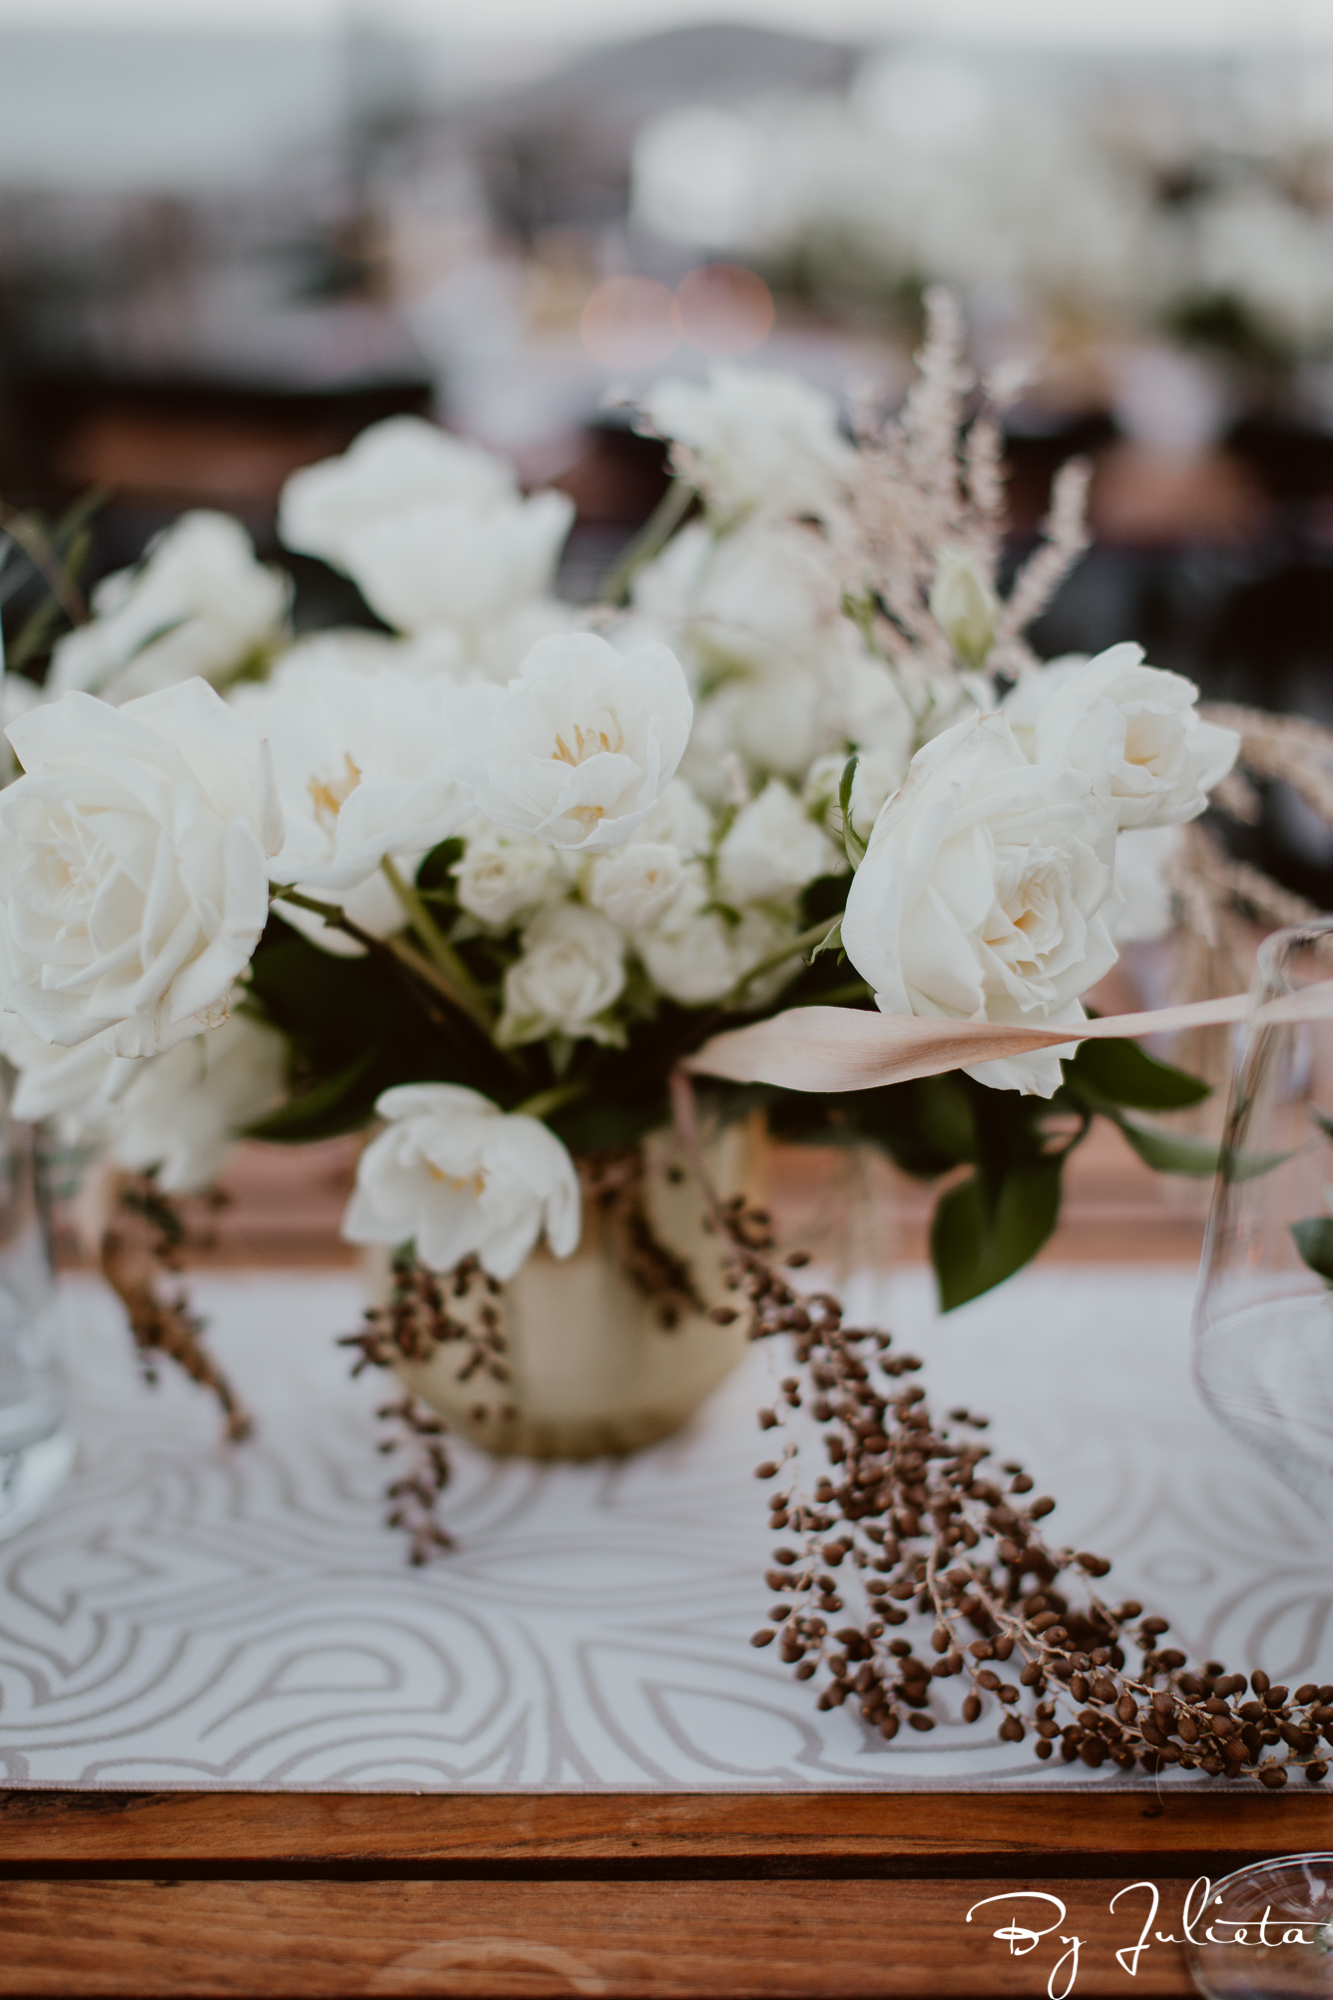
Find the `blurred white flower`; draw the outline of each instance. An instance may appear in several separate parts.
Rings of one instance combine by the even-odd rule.
[[[112,1128],[110,1150],[116,1163],[131,1170],[157,1169],[157,1184],[168,1193],[196,1193],[216,1180],[243,1129],[280,1104],[285,1089],[287,1044],[282,1033],[237,1011],[219,1027],[136,1065],[124,1087]]]
[[[458,901],[463,910],[489,925],[506,926],[519,914],[540,904],[554,889],[562,889],[557,852],[544,842],[476,821],[477,832],[468,834],[463,859],[451,870],[457,882]]]
[[[1109,803],[1093,795],[1088,777],[1070,767],[1027,763],[1002,714],[957,724],[917,753],[902,789],[885,805],[850,890],[840,933],[848,957],[872,988],[882,1012],[967,1021],[1015,1022],[1033,1026],[1082,1020],[1079,998],[1116,960],[1108,926],[1119,906],[1112,887],[1116,817]],[[988,1085],[1050,1097],[1062,1079],[1056,1055],[1046,1052],[973,1066],[967,1072]]]
[[[507,690],[472,689],[479,700],[471,739],[476,807],[498,825],[538,835],[557,847],[593,852],[620,845],[634,833],[673,776],[689,736],[692,707],[680,664],[664,646],[646,646],[625,657],[595,635],[579,634],[541,640]]]
[[[867,843],[884,803],[901,784],[909,763],[895,751],[872,750],[859,752],[849,800],[853,833]],[[801,796],[806,809],[815,812],[833,840],[841,842],[842,830],[839,797],[847,756],[842,750],[822,755],[810,767]]]
[[[634,592],[635,609],[665,623],[683,626],[709,674],[740,667],[758,675],[788,672],[794,665],[816,671],[834,635],[843,624],[841,584],[828,547],[814,532],[791,522],[754,518],[728,534],[715,536],[701,523],[690,523],[638,577]]]
[[[94,693],[117,705],[200,675],[218,687],[257,667],[262,669],[284,638],[290,586],[283,574],[256,561],[250,539],[238,522],[220,512],[188,511],[159,536],[140,565],[104,578],[92,592],[92,619],[61,638],[53,650],[47,690],[52,697],[73,689]]]
[[[1177,826],[1131,828],[1118,834],[1115,850],[1114,879],[1122,904],[1110,921],[1111,939],[1118,948],[1133,943],[1151,942],[1167,934],[1175,921],[1170,870],[1181,843],[1181,832]]]
[[[654,926],[665,917],[674,902],[685,878],[683,858],[675,847],[663,843],[636,841],[587,863],[584,887],[586,900],[622,929],[639,930]]]
[[[350,551],[356,537],[366,528],[420,506],[489,506],[519,497],[513,471],[503,459],[446,433],[424,419],[401,415],[367,427],[342,455],[308,466],[291,475],[282,492],[278,521],[279,538],[291,549],[317,556],[343,571],[351,568]]]
[[[974,551],[960,547],[947,547],[940,552],[929,596],[929,609],[963,667],[976,671],[982,667],[992,647],[1000,606],[987,575]]]
[[[1035,762],[1051,765],[1068,764],[1087,774],[1099,796],[1112,800],[1120,828],[1177,825],[1197,817],[1207,807],[1208,793],[1233,766],[1241,741],[1236,733],[1201,721],[1193,709],[1199,691],[1187,678],[1144,665],[1142,647],[1124,642],[1089,660],[1066,659],[1025,674],[1002,704],[1021,749]]]
[[[8,1110],[13,1117],[23,1122],[55,1121],[63,1144],[80,1145],[103,1139],[113,1118],[118,1097],[144,1063],[110,1054],[93,1039],[67,1049],[46,1043],[12,1013],[0,1015],[0,1052],[18,1073]]]
[[[10,737],[27,773],[0,795],[0,1002],[45,1040],[69,1047],[98,1036],[108,1052],[129,1057],[151,1055],[225,1019],[228,991],[254,950],[268,915],[268,856],[282,844],[281,815],[264,746],[204,681],[194,680],[115,709],[83,693],[70,693],[11,724]]]
[[[723,901],[736,905],[788,896],[820,876],[845,871],[845,860],[785,784],[772,778],[761,794],[741,809],[718,849],[718,887]]]
[[[707,387],[672,379],[659,382],[644,400],[643,411],[652,428],[688,452],[678,469],[691,477],[697,472],[709,500],[720,512],[734,517],[758,509],[791,516],[821,515],[832,505],[852,451],[839,432],[836,407],[826,396],[789,375],[722,365],[712,370]]]
[[[467,737],[466,692],[440,681],[424,682],[390,670],[368,675],[297,659],[281,666],[267,685],[237,689],[231,698],[237,714],[270,744],[286,825],[286,839],[272,869],[273,880],[319,891],[354,888],[377,869],[385,856],[420,855],[454,832],[474,809],[458,775]]]
[[[756,965],[795,936],[795,924],[769,908],[748,908],[735,915],[713,908],[703,869],[696,863],[687,868],[686,879],[666,920],[653,929],[636,935],[633,946],[654,984],[668,997],[687,1007],[722,999]],[[801,968],[795,956],[756,978],[743,994],[743,1005],[757,1007],[768,1004]]]
[[[519,1045],[556,1034],[614,1044],[624,1039],[618,1025],[604,1018],[625,987],[624,942],[616,925],[597,912],[567,901],[542,907],[521,934],[522,954],[505,972],[503,1014],[495,1035],[501,1046]]]
[[[457,1085],[417,1084],[389,1089],[376,1103],[377,1114],[389,1123],[361,1154],[354,1193],[343,1222],[343,1235],[353,1243],[415,1244],[416,1255],[437,1270],[446,1271],[473,1253],[492,1276],[505,1281],[515,1274],[543,1232],[555,1256],[566,1257],[577,1247],[582,1222],[577,1174],[566,1148],[541,1121],[519,1113],[506,1114],[479,1093]]]
[[[704,854],[711,848],[713,827],[712,816],[685,779],[678,777],[665,786],[657,802],[639,826],[635,839],[647,843],[660,843],[671,847],[687,858]]]

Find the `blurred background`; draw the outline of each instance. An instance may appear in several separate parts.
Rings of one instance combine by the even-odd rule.
[[[131,561],[162,524],[191,504],[234,510],[272,558],[277,492],[292,469],[340,449],[370,420],[422,411],[514,459],[527,483],[563,486],[580,509],[560,582],[564,595],[588,599],[665,488],[661,446],[634,431],[625,402],[664,372],[699,376],[721,358],[796,371],[838,397],[902,393],[927,283],[946,279],[963,298],[976,365],[1032,364],[1008,431],[1013,556],[1030,546],[1056,464],[1076,450],[1093,457],[1096,542],[1033,637],[1046,655],[1138,638],[1155,664],[1189,672],[1212,694],[1333,720],[1333,0],[568,0],[382,0],[0,0],[0,524],[35,507],[49,520],[95,490],[84,581]],[[1278,787],[1236,846],[1326,907],[1333,903],[1333,845],[1327,830]],[[283,556],[297,576],[297,622],[370,619],[349,585],[314,563]],[[19,629],[36,585],[17,565],[0,577],[7,631]]]

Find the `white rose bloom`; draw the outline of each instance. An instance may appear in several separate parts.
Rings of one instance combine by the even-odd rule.
[[[58,641],[53,651],[47,693],[87,690],[117,705],[197,676],[221,686],[256,661],[262,662],[283,640],[291,585],[279,572],[257,562],[249,537],[235,520],[218,512],[187,512],[157,538],[140,566],[104,578],[92,593],[93,618]]]
[[[68,1049],[47,1044],[13,1014],[0,1015],[0,1053],[18,1072],[9,1110],[12,1117],[28,1123],[56,1119],[64,1143],[73,1145],[103,1138],[114,1113],[116,1100],[143,1063],[109,1054],[91,1039]]]
[[[286,840],[271,870],[274,880],[311,889],[313,893],[355,887],[376,870],[384,857],[419,856],[453,833],[473,811],[458,774],[469,726],[466,693],[445,682],[422,682],[390,670],[368,675],[297,660],[285,665],[263,686],[237,689],[231,699],[238,715],[270,744],[286,825]]]
[[[666,786],[656,804],[640,824],[636,837],[640,842],[669,845],[687,858],[708,853],[712,843],[713,825],[712,816],[685,779],[677,777]]]
[[[788,896],[820,876],[845,870],[845,860],[783,782],[772,778],[761,794],[741,809],[718,849],[718,885],[722,900],[736,905]]]
[[[967,1021],[1013,1022],[1034,1026],[1083,1020],[1079,998],[1117,959],[1107,924],[1118,908],[1112,885],[1116,818],[1109,802],[1094,796],[1087,775],[1069,768],[1027,764],[1002,714],[959,723],[916,754],[903,788],[885,805],[850,890],[842,925],[842,945],[885,1013]],[[974,1066],[968,1073],[990,1086],[1050,1096],[1061,1082],[1058,1058],[1047,1052]]]
[[[659,382],[644,401],[644,412],[655,431],[685,447],[698,463],[709,499],[725,513],[736,515],[762,508],[784,515],[822,514],[831,504],[852,451],[839,432],[836,406],[825,396],[790,375],[721,365],[712,370],[707,387],[673,379]]]
[[[646,646],[625,657],[593,634],[543,639],[531,650],[520,673],[504,691],[479,688],[474,734],[474,791],[477,808],[497,825],[537,835],[560,848],[593,852],[621,845],[636,831],[675,772],[690,733],[692,706],[680,664],[664,646]]]
[[[767,676],[762,682],[746,679],[731,680],[697,704],[694,726],[683,764],[684,774],[702,796],[719,807],[732,797],[728,772],[735,757],[749,774],[777,774],[799,783],[816,752],[841,737],[830,725],[827,695],[813,676],[801,670]]]
[[[288,548],[319,557],[339,569],[348,570],[350,542],[365,528],[419,506],[493,505],[517,498],[517,485],[511,469],[502,459],[446,433],[424,419],[402,415],[374,424],[361,433],[343,455],[300,469],[288,479],[281,497],[278,524],[280,538]]]
[[[479,822],[480,831],[467,840],[463,859],[453,867],[460,907],[483,922],[499,927],[506,926],[521,913],[538,905],[560,885],[559,861],[555,851],[544,842]]]
[[[497,1042],[509,1046],[535,1041],[554,1033],[615,1044],[624,1038],[616,1025],[601,1018],[618,998],[625,984],[624,942],[615,925],[598,912],[568,902],[544,906],[522,933],[523,955],[507,969],[504,985],[504,1011],[496,1032]]]
[[[346,567],[372,610],[397,630],[416,634],[437,627],[479,627],[498,620],[516,603],[547,591],[576,510],[564,493],[542,492],[527,500],[514,500],[483,508],[471,503],[416,505],[361,527],[346,536]]]
[[[1118,835],[1115,852],[1115,883],[1122,905],[1110,924],[1112,939],[1118,948],[1128,944],[1152,942],[1168,933],[1175,920],[1170,870],[1183,838],[1177,826],[1128,829]]]
[[[1002,705],[1022,749],[1035,763],[1068,763],[1089,776],[1098,794],[1112,800],[1120,828],[1178,825],[1197,817],[1207,807],[1208,793],[1233,766],[1241,741],[1236,733],[1201,721],[1193,709],[1199,691],[1187,678],[1143,665],[1143,649],[1136,644],[1123,642],[1088,660],[1062,660],[1028,673],[1013,688]]]
[[[274,662],[272,672],[276,676],[299,667],[313,671],[328,669],[374,675],[386,670],[411,671],[410,643],[392,635],[361,628],[349,627],[327,629],[305,634],[295,640]]]
[[[660,923],[674,903],[685,878],[684,862],[676,847],[661,843],[636,841],[588,863],[584,886],[586,900],[619,927],[637,931]]]
[[[543,1231],[555,1256],[566,1257],[578,1246],[581,1223],[579,1185],[574,1165],[565,1147],[541,1121],[518,1113],[506,1114],[480,1094],[458,1085],[422,1084],[392,1088],[380,1097],[375,1110],[389,1123],[360,1156],[356,1188],[344,1219],[343,1234],[350,1242],[399,1244],[414,1240],[418,1258],[444,1272],[472,1253],[497,1280],[514,1276]]]
[[[492,682],[503,687],[518,672],[531,649],[541,638],[577,630],[583,622],[576,608],[548,597],[538,597],[478,626],[433,627],[400,641],[402,670],[426,677],[443,673],[460,682]]]
[[[69,1047],[96,1037],[110,1054],[151,1055],[225,1019],[229,988],[252,954],[268,916],[268,856],[282,844],[281,815],[264,746],[206,683],[196,680],[132,702],[119,711],[82,693],[70,693],[12,724],[9,734],[26,774],[0,795],[0,983],[3,1005],[47,1041]]]
[[[653,982],[662,993],[684,1006],[701,1005],[724,997],[751,968],[780,947],[795,934],[795,925],[768,909],[748,908],[740,912],[740,921],[710,906],[711,899],[702,868],[693,863],[669,916],[656,929],[636,935],[633,946]],[[801,970],[799,958],[794,957],[758,977],[745,991],[743,1003],[755,1007],[766,1005]]]
[[[793,523],[756,519],[723,536],[714,536],[701,523],[689,524],[657,562],[642,573],[635,588],[635,610],[662,620],[684,625],[703,658],[715,669],[742,667],[754,675],[789,672],[794,665],[817,672],[844,625],[841,584],[827,545],[814,532]]]
[[[277,1030],[236,1012],[217,1029],[186,1041],[147,1061],[136,1064],[121,1097],[111,1137],[111,1155],[119,1165],[132,1170],[157,1169],[158,1185],[169,1193],[194,1193],[216,1181],[240,1132],[281,1103],[286,1079],[286,1042]]]

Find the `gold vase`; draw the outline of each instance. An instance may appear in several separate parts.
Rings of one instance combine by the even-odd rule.
[[[682,1425],[740,1360],[746,1345],[744,1312],[726,1326],[707,1317],[711,1309],[738,1304],[724,1284],[724,1261],[717,1237],[704,1228],[704,1203],[673,1132],[664,1129],[645,1139],[630,1194],[585,1195],[582,1239],[574,1255],[558,1260],[542,1245],[496,1294],[477,1286],[451,1310],[473,1324],[487,1302],[498,1310],[507,1380],[500,1384],[475,1369],[464,1377],[471,1349],[464,1343],[442,1343],[426,1361],[397,1360],[394,1365],[407,1386],[444,1416],[453,1430],[496,1454],[577,1459],[628,1452],[665,1437]],[[763,1200],[766,1141],[760,1120],[724,1127],[703,1143],[706,1170],[718,1195]]]

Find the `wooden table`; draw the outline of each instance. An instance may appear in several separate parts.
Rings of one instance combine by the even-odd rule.
[[[1137,1942],[1151,1898],[1138,1888],[1107,1910],[1118,1889],[1151,1879],[1162,1895],[1156,1930],[1177,1936],[1188,1884],[1269,1854],[1333,1846],[1333,1796],[1252,1794],[878,1795],[517,1795],[465,1796],[11,1793],[0,1796],[0,1993],[7,1995],[245,1995],[691,1996],[996,1996],[1045,1994],[1065,1938],[1079,1936],[1078,2000],[1191,1993],[1181,1947],[1150,1943],[1131,1982],[1113,1954]],[[1026,1890],[1061,1898],[1068,1912],[1051,1937],[1020,1957],[990,1933],[1013,1922],[1049,1923],[1054,1907],[1008,1902],[965,1916],[983,1898]]]

